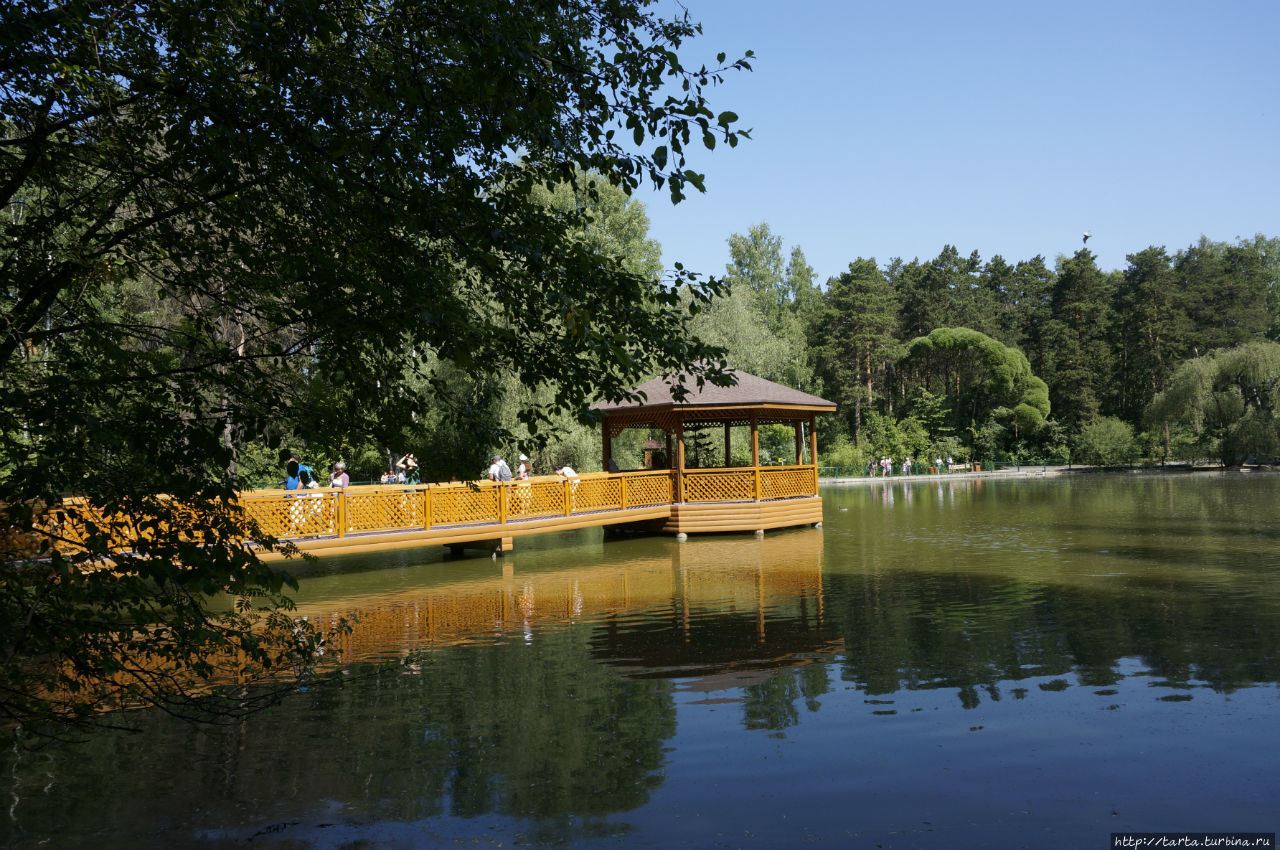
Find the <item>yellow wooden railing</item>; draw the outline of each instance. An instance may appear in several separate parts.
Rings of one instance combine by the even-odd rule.
[[[354,534],[511,523],[668,505],[675,501],[675,473],[668,470],[615,473],[587,473],[572,481],[550,476],[509,483],[486,482],[413,485],[376,485],[337,490],[326,488],[301,491],[268,490],[241,494],[241,505],[265,533],[278,537],[343,536]],[[791,466],[688,470],[683,473],[683,496],[687,502],[754,501],[803,497],[817,495],[817,473],[813,466]]]
[[[503,526],[526,522],[632,511],[673,505],[680,495],[689,503],[767,501],[817,495],[817,469],[811,466],[784,466],[685,470],[678,490],[675,472],[668,470],[584,474],[572,481],[548,476],[521,482],[362,486],[341,490],[325,488],[298,491],[266,490],[241,493],[240,506],[257,523],[263,534],[280,538],[343,537],[348,535],[494,525],[495,536],[501,535]],[[114,541],[108,548],[119,552],[137,550],[137,542],[154,534],[153,524],[146,517],[107,516],[81,499],[72,499],[44,512],[35,530],[22,534],[11,529],[0,533],[0,549],[10,557],[39,557],[48,545],[66,552],[86,549],[90,528]]]
[[[810,466],[787,466],[783,467],[740,467],[684,471],[683,492],[685,502],[754,501],[812,496],[817,494],[816,470]]]

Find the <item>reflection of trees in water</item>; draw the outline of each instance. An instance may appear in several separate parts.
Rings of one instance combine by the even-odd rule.
[[[335,819],[331,801],[342,801],[338,820],[413,821],[445,814],[466,817],[494,814],[531,820],[543,841],[602,835],[619,828],[600,819],[641,806],[661,782],[665,743],[675,732],[675,705],[666,683],[634,681],[592,661],[580,629],[544,634],[529,647],[519,642],[425,655],[408,666],[354,667],[339,687],[318,687],[238,726],[192,728],[160,714],[137,715],[143,736],[108,731],[73,747],[50,746],[39,752],[0,757],[5,774],[12,777],[18,823],[36,835],[67,819],[55,804],[68,798],[41,790],[66,784],[99,790],[78,800],[78,822],[94,822],[106,835],[147,826],[154,841],[158,811],[183,811],[183,821],[170,826],[188,835],[205,829],[233,835],[245,812],[244,800],[280,802],[276,810],[292,818]]]
[[[421,704],[429,736],[427,747],[429,763],[452,765],[447,788],[456,815],[471,816],[489,812],[542,820],[571,814],[587,817],[628,810],[642,804],[661,782],[662,744],[675,733],[675,709],[667,688],[622,679],[591,663],[582,638],[573,630],[543,635],[523,652],[505,646],[430,657],[423,669],[434,685]]]
[[[963,574],[894,573],[874,576],[829,576],[825,618],[830,631],[844,638],[847,648],[841,676],[872,695],[890,694],[901,689],[956,689],[963,707],[977,707],[983,696],[998,700],[1000,684],[1073,673],[1084,687],[1107,686],[1120,680],[1122,659],[1139,658],[1150,673],[1175,685],[1199,680],[1220,691],[1280,681],[1280,614],[1275,599],[1216,592],[1183,581],[1129,580],[1111,593]]]
[[[744,687],[744,721],[746,728],[778,731],[798,724],[800,719],[798,704],[802,698],[808,711],[815,712],[820,708],[819,698],[831,690],[827,664],[810,664],[778,671],[764,681]]]

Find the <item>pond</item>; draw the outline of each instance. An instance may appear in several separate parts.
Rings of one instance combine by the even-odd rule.
[[[296,692],[279,705],[234,725],[192,727],[157,713],[134,713],[139,732],[100,732],[79,743],[13,748],[0,759],[6,807],[0,833],[10,847],[430,847],[445,846],[776,847],[808,842],[867,847],[1105,847],[1112,832],[1227,831],[1273,833],[1280,821],[1280,522],[1280,475],[1217,473],[924,480],[824,487],[825,526],[737,536],[605,538],[600,529],[519,540],[507,558],[449,560],[433,549],[327,559],[303,569],[299,611],[321,623],[354,613],[359,622],[342,644],[349,662],[339,684]]]

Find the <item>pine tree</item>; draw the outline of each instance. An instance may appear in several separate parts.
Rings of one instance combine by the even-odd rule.
[[[811,340],[828,395],[840,405],[856,440],[861,441],[865,412],[874,401],[885,393],[884,378],[886,367],[897,352],[898,311],[899,303],[894,289],[877,267],[875,260],[859,258],[850,264],[847,272],[828,282],[824,306],[816,315],[810,331]]]

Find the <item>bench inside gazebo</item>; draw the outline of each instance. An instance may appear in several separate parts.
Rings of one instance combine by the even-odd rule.
[[[816,415],[836,411],[833,402],[736,370],[736,383],[728,388],[686,380],[684,398],[676,400],[670,378],[657,378],[636,388],[640,401],[595,404],[602,417],[602,468],[611,469],[614,442],[629,428],[663,433],[665,454],[652,436],[645,446],[646,463],[665,456],[672,475],[672,503],[669,517],[634,524],[670,533],[746,531],[821,523],[822,503],[818,493]],[[793,429],[793,451],[762,464],[760,439],[761,427],[781,425]],[[734,465],[734,429],[749,437],[749,457],[739,449],[738,456],[749,465]]]

